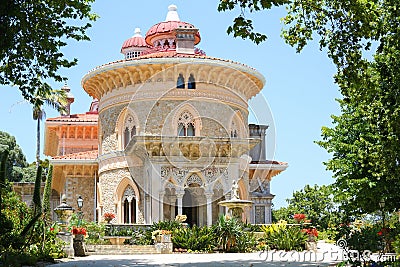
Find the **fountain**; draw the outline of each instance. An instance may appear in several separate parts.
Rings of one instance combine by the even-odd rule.
[[[59,220],[59,224],[61,228],[61,231],[56,235],[64,242],[63,250],[67,255],[71,259],[74,255],[73,241],[73,237],[71,233],[69,232],[67,228],[72,215],[74,211],[72,207],[67,204],[65,195],[63,195],[62,198],[62,203],[54,209],[54,211],[57,215]]]
[[[241,220],[241,217],[244,210],[243,209],[244,207],[251,206],[253,202],[248,200],[243,200],[239,198],[239,187],[236,180],[234,180],[232,184],[231,195],[231,199],[229,200],[222,201],[218,202],[219,205],[224,206],[228,208],[228,212],[227,213],[236,218],[240,220]]]

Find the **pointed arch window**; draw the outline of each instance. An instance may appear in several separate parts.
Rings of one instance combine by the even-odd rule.
[[[181,72],[178,76],[177,80],[177,84],[176,88],[185,88],[185,80],[182,73]]]
[[[232,120],[230,132],[230,137],[233,138],[238,138],[238,129],[235,122],[233,121]]]
[[[136,223],[136,198],[135,193],[133,189],[129,184],[125,189],[121,202],[123,209],[123,221],[125,224],[129,224]]]
[[[123,134],[123,140],[124,148],[128,145],[130,141],[136,134],[136,127],[134,118],[130,115],[128,115],[125,120]]]
[[[196,84],[195,79],[193,74],[190,74],[188,81],[188,89],[196,89]]]
[[[195,121],[193,116],[190,112],[186,111],[182,112],[178,119],[178,126],[177,124],[178,130],[178,136],[195,136]]]

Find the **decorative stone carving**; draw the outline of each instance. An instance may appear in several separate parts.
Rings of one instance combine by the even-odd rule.
[[[198,184],[199,186],[203,186],[204,184],[201,178],[196,174],[193,174],[186,180],[185,187],[189,187],[192,184]]]

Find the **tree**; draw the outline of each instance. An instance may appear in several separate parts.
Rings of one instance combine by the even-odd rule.
[[[334,201],[334,197],[332,187],[324,185],[320,186],[316,185],[313,186],[307,185],[302,189],[294,192],[292,198],[286,200],[289,205],[273,211],[274,220],[286,220],[294,223],[293,216],[295,214],[302,214],[306,215],[306,218],[310,220],[312,224],[326,230],[329,226],[336,225],[341,222],[341,217],[338,211],[340,205]]]
[[[3,0],[0,6],[0,32],[2,37],[0,41],[0,85],[9,85],[18,87],[25,99],[34,104],[34,95],[46,95],[50,90],[45,81],[52,79],[59,82],[66,79],[58,74],[59,68],[68,68],[77,64],[77,59],[70,60],[66,59],[60,49],[67,45],[66,40],[71,39],[78,41],[90,39],[86,34],[87,29],[91,27],[90,21],[94,21],[97,16],[91,12],[91,4],[95,0],[57,0],[53,1],[17,0]]]
[[[65,108],[67,103],[67,97],[65,91],[48,88],[48,89],[36,92],[33,98],[33,119],[37,121],[37,138],[36,161],[36,168],[38,168],[40,164],[40,127],[41,121],[45,118],[46,114],[43,108],[43,103],[55,109],[59,112],[65,112]],[[43,86],[48,87],[47,84]]]
[[[400,143],[400,78],[398,74],[400,69],[400,31],[398,30],[400,22],[400,8],[397,0],[359,0],[355,1],[339,0],[322,1],[316,0],[221,0],[218,9],[222,11],[241,7],[241,13],[227,32],[243,38],[249,38],[257,43],[267,38],[260,35],[252,35],[253,31],[252,21],[245,18],[246,13],[266,9],[270,9],[274,6],[285,6],[289,12],[283,19],[285,26],[283,36],[287,43],[295,47],[299,53],[314,37],[319,37],[320,48],[325,50],[337,68],[335,79],[344,98],[340,101],[342,115],[333,117],[334,128],[323,127],[322,132],[323,140],[317,143],[332,153],[332,159],[326,162],[327,169],[332,170],[336,179],[335,185],[338,198],[349,203],[343,207],[349,212],[361,213],[374,211],[379,209],[378,201],[382,198],[387,199],[385,209],[392,210],[397,209],[400,202],[398,194],[400,186],[400,161],[399,157]],[[366,53],[373,48],[372,52]]]
[[[15,137],[5,132],[0,131],[0,145],[4,146],[4,149],[7,149],[8,153],[7,163],[6,174],[7,179],[12,182],[18,182],[22,180],[24,176],[24,168],[28,167],[25,156],[21,148],[16,142]]]

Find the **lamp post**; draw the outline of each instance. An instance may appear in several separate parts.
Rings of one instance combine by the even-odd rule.
[[[77,200],[78,212],[78,228],[81,224],[82,218],[83,218],[83,214],[82,209],[84,200],[83,200],[81,196],[79,196]]]

